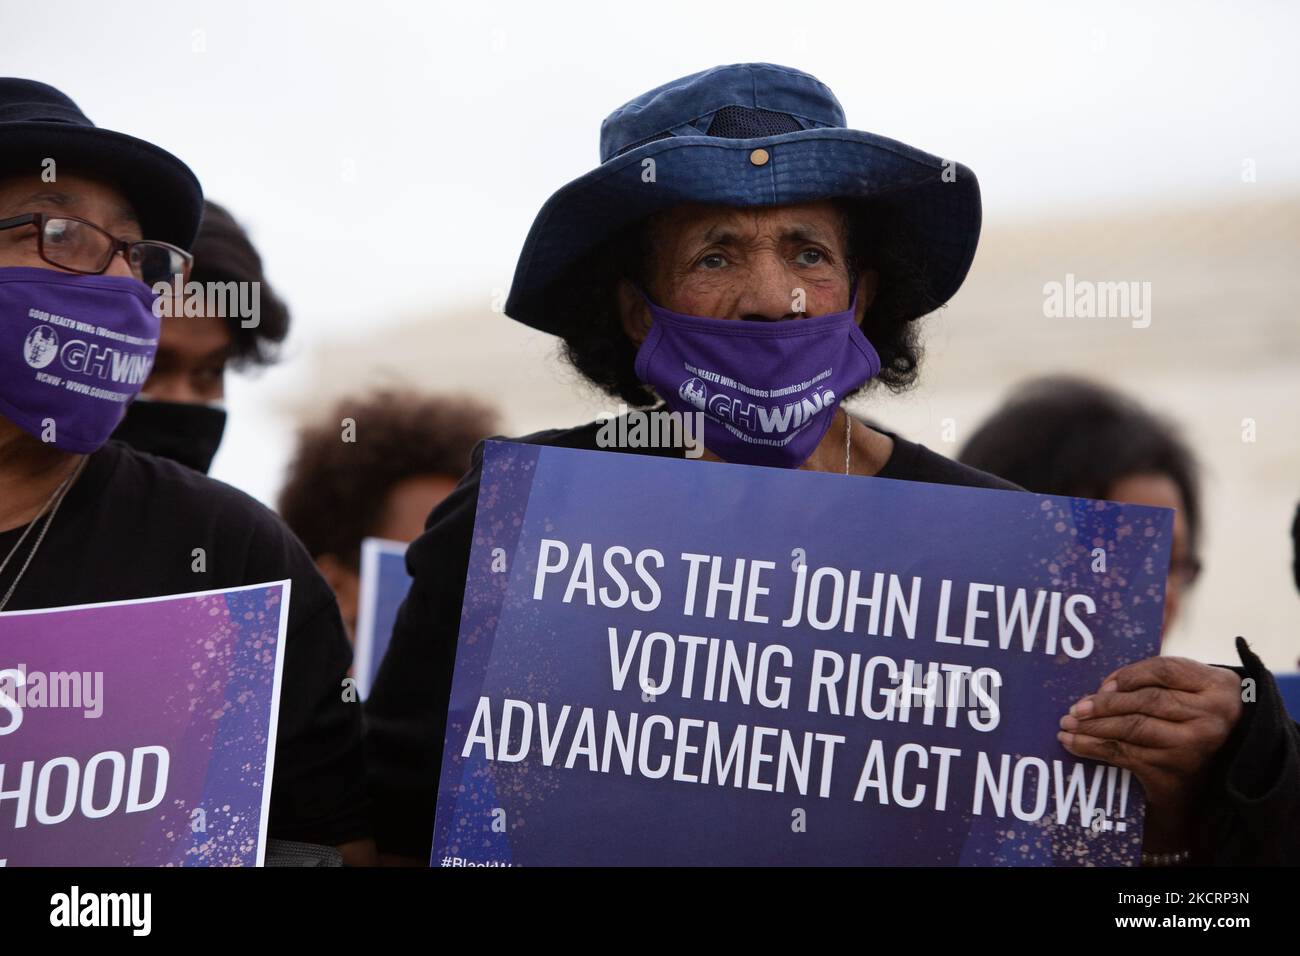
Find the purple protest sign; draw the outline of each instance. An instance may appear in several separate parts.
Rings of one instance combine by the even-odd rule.
[[[132,601],[0,614],[0,865],[159,866],[261,865],[264,853],[290,583],[282,582]]]
[[[1173,513],[1166,509],[1048,495],[495,442],[486,446],[449,710],[431,859],[433,865],[882,865],[1115,866],[1139,863],[1146,804],[1130,771],[1072,757],[1056,738],[1061,714],[1119,667],[1158,653]]]

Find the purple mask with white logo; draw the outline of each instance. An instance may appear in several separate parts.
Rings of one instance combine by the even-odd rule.
[[[803,319],[772,322],[734,321],[685,315],[658,306],[642,294],[655,321],[637,355],[635,369],[638,378],[654,389],[672,410],[685,414],[703,412],[705,447],[727,462],[793,468],[805,463],[825,435],[841,399],[880,372],[880,358],[855,321],[853,302],[846,311]]]
[[[0,267],[0,413],[30,434],[67,452],[89,454],[104,444],[122,417],[127,406],[138,393],[153,366],[161,322],[152,310],[154,295],[147,285],[133,278],[99,275],[77,275],[39,268]]]

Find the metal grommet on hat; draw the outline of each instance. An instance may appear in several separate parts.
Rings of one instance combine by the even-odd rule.
[[[763,166],[769,161],[770,155],[766,149],[762,148],[756,148],[750,153],[749,158],[750,162],[755,166]]]

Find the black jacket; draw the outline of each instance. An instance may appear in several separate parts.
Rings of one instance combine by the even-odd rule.
[[[1300,865],[1300,727],[1287,713],[1274,679],[1242,637],[1236,637],[1236,647],[1243,666],[1231,668],[1243,678],[1253,680],[1254,701],[1245,701],[1241,718],[1211,767],[1210,779],[1193,831],[1193,862],[1220,865]]]

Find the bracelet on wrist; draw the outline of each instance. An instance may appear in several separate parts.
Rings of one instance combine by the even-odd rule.
[[[1184,865],[1191,860],[1191,849],[1184,849],[1176,852],[1160,853],[1154,853],[1142,852],[1141,857],[1141,865],[1146,866],[1154,866],[1158,867]]]

